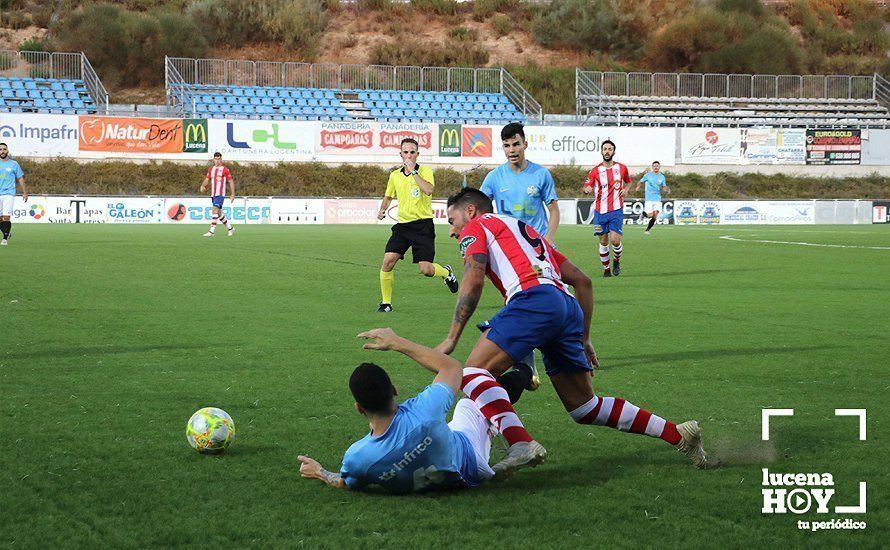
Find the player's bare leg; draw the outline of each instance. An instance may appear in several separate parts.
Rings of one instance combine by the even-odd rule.
[[[599,242],[599,257],[604,270],[603,277],[611,277],[612,275],[610,267],[609,250],[609,233],[605,233],[598,236]]]
[[[614,276],[619,276],[621,272],[620,261],[621,255],[623,251],[622,240],[621,234],[614,232],[609,232],[609,239],[611,243],[613,256],[612,269]]]
[[[645,232],[646,235],[649,235],[652,228],[656,222],[659,214],[660,212],[656,210],[649,215],[650,219],[646,229]]]
[[[393,252],[386,252],[381,265],[380,276],[381,295],[382,299],[377,312],[387,313],[393,311],[392,302],[392,295],[394,283],[394,275],[393,271],[397,263],[401,258],[400,254]]]
[[[216,206],[212,206],[212,218],[210,227],[209,231],[202,236],[209,237],[213,237],[215,233],[216,226],[218,222],[220,209]]]
[[[678,425],[666,420],[617,397],[597,397],[593,390],[590,373],[585,371],[559,372],[551,376],[551,382],[565,408],[575,422],[581,424],[606,426],[625,432],[657,437],[672,445],[689,458],[698,469],[709,466],[707,457],[701,445],[701,433],[696,421],[688,421]]]
[[[510,447],[506,456],[492,467],[498,479],[502,479],[521,469],[538,465],[544,462],[547,450],[528,434],[511,404],[507,392],[497,381],[495,377],[504,373],[515,361],[499,346],[487,338],[487,330],[479,339],[467,359],[462,388],[465,394],[475,402],[486,417],[506,439]]]

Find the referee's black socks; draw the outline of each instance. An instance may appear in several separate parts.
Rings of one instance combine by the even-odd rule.
[[[656,221],[656,218],[652,217],[650,217],[646,231],[649,231],[654,225]]]

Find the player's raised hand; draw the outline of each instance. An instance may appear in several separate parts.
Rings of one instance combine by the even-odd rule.
[[[391,350],[395,348],[400,338],[391,328],[378,328],[360,333],[356,337],[374,341],[363,344],[363,349],[382,350]]]

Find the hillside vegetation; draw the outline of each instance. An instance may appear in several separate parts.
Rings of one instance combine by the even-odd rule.
[[[125,0],[103,3],[43,0],[0,0],[1,40],[13,47],[35,50],[84,51],[113,94],[120,89],[151,88],[163,85],[163,55],[344,63],[450,66],[506,66],[543,105],[545,112],[571,112],[574,108],[574,67],[594,70],[786,74],[890,74],[888,9],[868,0],[795,0],[767,5],[751,0],[561,0],[531,4],[518,0],[479,0],[461,3],[451,0],[416,0],[394,3],[389,0],[358,0],[345,6],[334,0]],[[27,40],[9,44],[22,36],[15,30],[38,26]]]

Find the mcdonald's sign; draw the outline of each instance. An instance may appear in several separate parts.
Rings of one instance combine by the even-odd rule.
[[[462,149],[461,138],[462,134],[461,129],[461,125],[457,124],[439,124],[439,157],[460,157]]]
[[[208,153],[208,128],[206,119],[184,119],[183,124],[184,139],[183,148],[183,152],[190,153]]]

